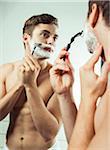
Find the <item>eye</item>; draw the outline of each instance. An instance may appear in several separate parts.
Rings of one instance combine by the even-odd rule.
[[[58,36],[55,36],[53,38],[55,42],[58,38]]]
[[[43,32],[42,35],[44,38],[48,38],[49,37],[49,33],[45,32]]]

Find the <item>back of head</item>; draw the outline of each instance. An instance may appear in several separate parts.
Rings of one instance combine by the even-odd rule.
[[[33,16],[26,21],[23,28],[23,34],[26,33],[30,35],[31,37],[32,35],[32,33],[35,27],[36,25],[37,27],[37,25],[42,23],[43,24],[56,24],[54,25],[58,26],[58,22],[57,18],[56,18],[53,16],[49,14],[39,14],[41,15],[37,15]]]
[[[88,8],[89,6],[88,14],[88,18],[90,14],[92,9],[92,5],[95,3],[98,7],[99,10],[101,10],[102,14],[104,20],[106,25],[109,27],[110,27],[110,0],[89,0],[88,6],[89,4]]]

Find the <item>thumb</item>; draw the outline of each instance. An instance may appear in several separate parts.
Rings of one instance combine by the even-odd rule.
[[[31,52],[30,45],[28,41],[25,42],[26,51]]]

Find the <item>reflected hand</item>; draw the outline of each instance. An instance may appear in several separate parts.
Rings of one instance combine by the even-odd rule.
[[[32,84],[36,84],[36,81],[40,72],[41,68],[36,58],[34,58],[31,54],[27,54],[24,59],[23,62],[23,64],[19,67],[18,72],[18,77],[21,82],[25,85]],[[26,49],[27,47],[29,51],[29,45],[30,44],[26,43]]]
[[[52,86],[54,90],[57,94],[64,94],[69,91],[72,86],[74,80],[72,72],[73,70],[72,66],[69,60],[68,53],[66,50],[67,49],[63,49],[59,55],[59,56],[56,61],[54,66],[51,68],[50,73],[50,81]],[[62,59],[65,55],[66,57],[65,61]]]

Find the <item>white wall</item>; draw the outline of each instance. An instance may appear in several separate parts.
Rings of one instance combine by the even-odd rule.
[[[64,1],[58,2],[60,1],[56,0],[56,2],[47,1],[43,0],[39,2],[37,1],[31,1],[30,3],[30,0],[26,1],[21,1],[17,2],[9,0],[3,0],[5,1],[0,0],[0,64],[5,63],[19,59],[22,59],[24,52],[22,41],[22,28],[25,21],[27,19],[33,15],[36,15],[42,13],[49,13],[53,15],[58,18],[60,26],[59,33],[59,37],[56,48],[56,52],[51,60],[52,61],[54,60],[60,50],[68,43],[71,37],[71,36],[80,31],[83,29],[86,18],[87,10],[87,0],[77,1]],[[86,61],[90,56],[86,49],[85,44],[83,41],[83,38],[79,38],[75,40],[70,51],[70,55],[71,61],[75,69],[75,77],[74,92],[74,96],[76,100],[77,106],[79,105],[80,97],[79,73],[78,71],[80,66],[86,62]],[[58,135],[56,147],[52,148],[55,150],[61,150],[59,149],[65,150],[66,146],[65,137],[63,131],[63,127]],[[4,129],[4,122],[7,126],[8,122],[6,118],[5,121],[0,122],[0,144],[1,148],[3,145],[4,137],[5,137],[6,127]]]

